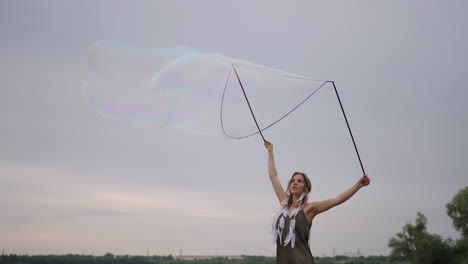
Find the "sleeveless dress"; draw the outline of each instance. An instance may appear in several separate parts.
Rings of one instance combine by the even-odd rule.
[[[276,241],[277,249],[276,260],[277,258],[277,264],[314,264],[314,260],[308,243],[309,239],[309,233],[311,226],[308,222],[305,214],[301,208],[295,217],[296,222],[295,225],[295,231],[296,235],[294,248],[289,244],[285,246],[281,244],[279,236]],[[284,225],[284,229],[282,233],[282,241],[285,241],[286,236],[289,232],[290,221],[295,218],[293,217],[280,215],[280,219],[277,220],[276,225],[278,225],[281,218],[284,218],[285,223]]]

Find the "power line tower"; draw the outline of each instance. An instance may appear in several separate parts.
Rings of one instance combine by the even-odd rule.
[[[352,258],[358,257],[362,256],[362,251],[361,253],[360,248],[358,248],[356,252],[346,252],[343,254]]]

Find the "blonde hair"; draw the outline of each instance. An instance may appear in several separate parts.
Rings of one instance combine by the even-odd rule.
[[[302,175],[304,179],[305,187],[305,194],[306,194],[301,203],[302,204],[307,204],[307,200],[308,200],[307,194],[310,192],[312,187],[310,179],[309,179],[305,173],[301,172],[294,172],[291,178],[288,182],[288,186],[286,191],[288,195],[287,202],[287,208],[290,208],[293,202],[293,195],[290,195],[290,187],[294,176],[298,175]]]

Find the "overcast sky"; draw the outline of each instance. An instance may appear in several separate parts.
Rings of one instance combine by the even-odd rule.
[[[468,70],[467,1],[103,1],[22,1],[0,0],[0,78],[2,82],[0,103],[0,247],[5,253],[30,254],[124,254],[137,255],[154,254],[220,254],[275,255],[269,227],[278,205],[267,175],[267,155],[260,137],[237,140],[218,137],[187,135],[141,129],[103,118],[90,107],[81,90],[81,68],[89,46],[100,40],[118,40],[141,48],[159,48],[187,45],[208,53],[214,52],[295,73],[336,82],[367,173],[372,180],[371,185],[358,192],[352,199],[314,219],[311,234],[311,252],[317,256],[355,252],[358,248],[366,255],[389,254],[388,240],[420,211],[428,217],[428,230],[446,237],[458,238],[444,207],[460,189],[468,185],[467,150],[468,119],[466,113]],[[310,176],[313,186],[311,201],[334,197],[354,184],[362,174],[333,90],[329,87],[322,90],[291,116],[266,132],[264,136],[274,144],[278,170],[284,186],[293,171],[304,171]]]

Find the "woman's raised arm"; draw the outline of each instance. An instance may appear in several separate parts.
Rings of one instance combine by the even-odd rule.
[[[370,184],[370,180],[367,175],[363,175],[356,184],[355,184],[350,188],[339,195],[337,197],[321,201],[312,202],[306,206],[305,210],[307,211],[307,215],[309,219],[313,219],[317,215],[334,207],[343,203],[353,196],[359,189]]]
[[[268,174],[274,190],[280,203],[287,198],[287,196],[279,180],[274,160],[273,149],[273,144],[268,141],[265,141],[265,147],[267,148],[268,152]]]

